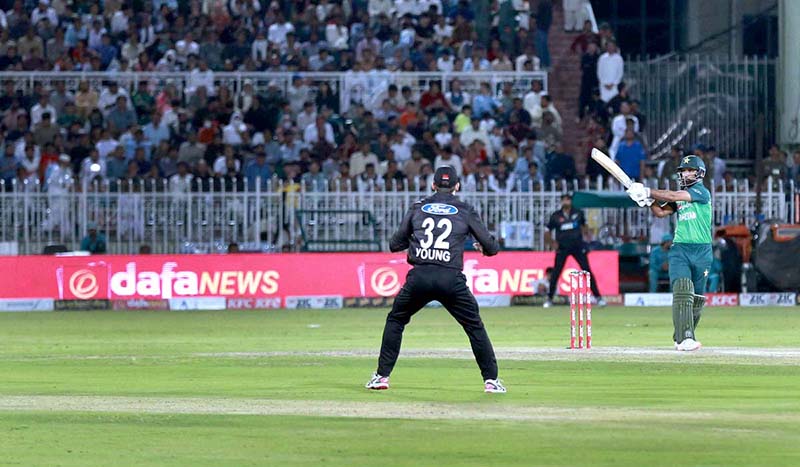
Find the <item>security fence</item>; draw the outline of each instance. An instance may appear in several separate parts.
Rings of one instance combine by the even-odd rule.
[[[729,159],[739,158],[743,159],[752,158],[761,143],[767,145],[775,141],[776,118],[775,111],[775,61],[765,57],[739,57],[696,55],[670,55],[651,59],[628,60],[625,65],[625,81],[631,95],[640,101],[641,113],[648,118],[644,129],[652,159],[668,153],[672,145],[679,144],[689,147],[697,143],[715,145],[718,151]]]
[[[106,236],[109,253],[137,253],[142,245],[147,245],[153,253],[191,253],[224,252],[230,242],[238,243],[242,251],[346,251],[387,250],[389,238],[399,225],[404,213],[413,202],[426,195],[425,191],[403,190],[365,193],[354,191],[348,182],[328,191],[309,191],[303,185],[278,181],[250,184],[243,180],[239,183],[209,183],[199,192],[173,191],[166,181],[115,186],[106,184],[49,192],[36,185],[22,184],[0,185],[0,252],[7,254],[40,254],[47,245],[65,245],[68,250],[77,250],[90,223]],[[588,189],[621,190],[617,183],[599,180],[577,180],[572,184],[520,187],[526,191],[460,193],[461,198],[473,205],[495,235],[504,239],[506,248],[544,249],[546,225],[550,215],[559,208],[561,194],[570,190]],[[793,184],[774,183],[770,180],[760,195],[746,181],[734,183],[726,189],[713,194],[714,224],[721,225],[744,223],[751,226],[757,219],[781,222],[800,222],[799,192]],[[613,245],[627,239],[648,239],[655,220],[647,209],[586,208],[587,220],[594,239],[602,244]]]

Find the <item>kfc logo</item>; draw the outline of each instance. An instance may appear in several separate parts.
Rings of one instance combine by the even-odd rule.
[[[96,275],[92,272],[86,269],[81,269],[73,273],[68,280],[68,286],[71,294],[78,299],[89,299],[95,297],[100,289]]]
[[[712,294],[707,294],[707,305],[711,307],[728,306],[738,306],[739,302],[738,294],[718,293],[714,293]]]
[[[396,295],[399,291],[401,286],[398,274],[392,267],[380,267],[373,272],[371,276],[370,284],[374,292],[380,296],[387,297]]]

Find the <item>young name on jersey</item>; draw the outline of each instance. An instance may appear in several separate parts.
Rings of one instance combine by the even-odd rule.
[[[420,259],[447,262],[451,261],[450,245],[448,238],[452,231],[453,225],[451,220],[447,218],[431,217],[427,217],[422,221],[422,226],[424,230],[424,238],[420,239],[420,247],[415,249],[416,256]],[[422,206],[421,210],[426,213],[436,216],[450,216],[458,213],[458,208],[449,204],[441,203],[429,203]]]

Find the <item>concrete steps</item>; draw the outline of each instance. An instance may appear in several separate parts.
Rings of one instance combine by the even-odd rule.
[[[585,135],[585,131],[576,121],[578,113],[578,99],[580,91],[581,72],[580,67],[580,53],[572,53],[569,48],[578,33],[568,33],[564,31],[564,15],[561,1],[554,0],[553,24],[549,32],[549,44],[551,59],[551,69],[549,73],[549,93],[562,117],[563,141],[565,150],[574,156],[579,173],[583,173],[586,158],[581,142]]]

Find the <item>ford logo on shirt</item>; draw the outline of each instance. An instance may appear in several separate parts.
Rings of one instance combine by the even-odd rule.
[[[424,205],[421,210],[426,213],[436,215],[454,215],[458,213],[458,209],[454,206],[448,204],[440,203],[430,203]]]

